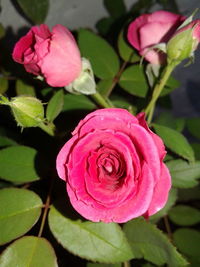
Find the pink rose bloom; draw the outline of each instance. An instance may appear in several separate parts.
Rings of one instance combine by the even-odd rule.
[[[75,40],[69,30],[65,27],[59,24],[54,26],[51,33],[47,25],[43,24],[41,25],[32,27],[28,33],[17,42],[14,48],[13,55],[13,59],[17,62],[24,65],[26,71],[32,73],[36,75],[40,75],[45,77],[47,83],[52,86],[59,87],[65,86],[69,84],[75,80],[79,75],[81,71],[81,60],[80,53]]]
[[[160,64],[166,61],[166,54],[154,50],[148,51],[150,47],[159,43],[166,43],[185,19],[185,17],[170,12],[164,11],[157,11],[151,14],[144,14],[135,19],[128,27],[128,40],[133,47],[139,51],[140,55],[145,57],[146,60],[153,64]]]
[[[92,221],[115,222],[122,223],[142,215],[147,217],[157,212],[164,207],[168,198],[168,194],[171,186],[171,180],[169,172],[166,166],[163,162],[166,152],[162,140],[149,129],[144,119],[144,113],[134,116],[124,109],[111,108],[97,110],[86,116],[78,125],[73,132],[73,136],[63,147],[59,153],[57,159],[57,170],[59,177],[66,182],[67,190],[72,206],[85,218]]]

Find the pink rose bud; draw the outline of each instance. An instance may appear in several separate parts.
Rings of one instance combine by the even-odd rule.
[[[141,113],[135,117],[126,110],[114,108],[96,110],[89,114],[80,122],[73,132],[73,136],[61,149],[57,157],[57,170],[59,177],[65,181],[67,186],[67,190],[72,206],[85,218],[95,222],[101,221],[106,222],[115,222],[122,223],[142,215],[146,217],[154,214],[164,207],[167,201],[169,192],[171,185],[171,178],[168,170],[166,166],[163,162],[166,152],[162,140],[149,129],[144,119],[144,113]]]
[[[176,30],[181,24],[185,19],[185,17],[170,12],[164,11],[157,11],[151,14],[144,14],[135,19],[128,27],[128,40],[133,47],[138,50],[140,55],[145,57],[146,60],[153,64],[160,64],[166,62],[166,55],[158,50],[150,50],[151,47],[160,43],[167,43]]]
[[[179,63],[183,60],[187,58],[192,56],[194,51],[196,50],[198,45],[200,41],[200,20],[196,20],[194,21],[193,21],[187,25],[179,29],[169,41],[167,45],[167,51],[168,61],[174,61],[175,63]]]
[[[77,46],[75,39],[67,28],[59,24],[54,26],[51,33],[47,25],[43,24],[41,25],[32,27],[28,33],[17,42],[14,48],[13,55],[13,59],[17,62],[24,65],[26,71],[34,74],[40,76],[44,76],[48,84],[55,87],[60,87],[68,85],[76,79],[79,75],[81,71],[81,61],[80,52]]]

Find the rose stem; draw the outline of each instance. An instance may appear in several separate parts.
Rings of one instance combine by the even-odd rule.
[[[112,92],[114,88],[118,82],[121,76],[121,75],[123,72],[128,63],[130,62],[134,54],[134,52],[132,52],[129,58],[127,59],[129,60],[124,61],[120,68],[120,69],[116,75],[113,79],[113,81],[109,89],[108,88],[107,97],[109,97]]]
[[[172,240],[172,233],[169,222],[167,215],[166,214],[163,218],[166,230],[169,238],[172,243],[173,238]]]
[[[51,179],[50,185],[49,189],[45,203],[44,208],[43,214],[40,227],[38,235],[38,237],[41,237],[42,235],[45,224],[48,211],[50,204],[51,199],[51,195],[53,187],[53,186],[55,179],[54,180],[55,176],[53,175],[52,174]]]
[[[171,63],[166,66],[161,75],[161,77],[157,84],[155,86],[153,90],[153,92],[151,100],[147,106],[145,110],[146,116],[147,114],[147,119],[148,123],[150,123],[152,119],[154,109],[155,105],[155,104],[163,89],[167,81],[176,65]]]
[[[92,99],[93,98],[96,103],[105,108],[109,108],[113,107],[113,106],[110,101],[109,101],[102,96],[99,92],[95,92],[97,93],[91,95]]]

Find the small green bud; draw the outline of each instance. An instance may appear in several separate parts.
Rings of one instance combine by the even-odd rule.
[[[44,110],[43,105],[40,100],[34,97],[26,96],[20,96],[14,98],[9,102],[9,106],[11,107],[14,117],[18,125],[22,127],[37,127],[40,123],[44,121]]]
[[[86,95],[95,94],[96,92],[96,83],[95,83],[93,71],[90,63],[88,59],[82,58],[82,69],[81,73],[78,78],[75,79],[72,83],[67,86],[64,87],[68,92],[76,94],[80,94],[81,93]]]
[[[198,21],[194,21],[184,27],[180,28],[175,35],[171,38],[167,44],[167,52],[168,62],[174,62],[179,63],[185,59],[191,57],[196,49],[199,43],[199,19]]]

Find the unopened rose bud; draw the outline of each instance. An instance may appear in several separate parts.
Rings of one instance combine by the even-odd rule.
[[[197,48],[198,45],[200,41],[200,20],[196,20],[179,29],[175,34],[169,41],[167,45],[167,52],[168,60],[169,62],[173,61],[178,63],[187,58],[191,57],[193,53]]]
[[[96,83],[95,83],[93,71],[90,62],[86,58],[82,58],[82,70],[78,78],[75,79],[72,83],[67,86],[65,86],[65,88],[68,92],[78,94],[76,93],[83,94],[87,95],[94,94],[96,93]]]
[[[44,119],[44,110],[43,105],[40,100],[34,97],[24,96],[14,97],[9,103],[10,108],[11,107],[14,117],[18,125],[24,128],[25,127],[37,127]]]

